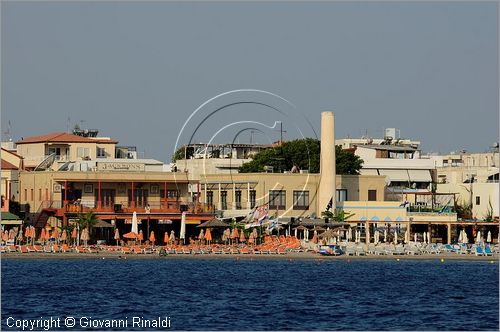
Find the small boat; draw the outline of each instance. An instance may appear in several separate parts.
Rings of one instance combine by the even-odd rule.
[[[319,252],[321,255],[328,256],[339,256],[344,254],[344,253],[340,247],[341,246],[333,245],[329,245],[327,246],[323,246],[321,247]]]

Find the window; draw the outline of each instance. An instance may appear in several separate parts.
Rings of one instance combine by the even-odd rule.
[[[242,207],[241,203],[241,199],[242,195],[241,190],[237,190],[236,192],[235,190],[235,205],[236,209],[241,209]]]
[[[97,147],[97,149],[96,154],[97,158],[104,158],[106,157],[106,153],[104,148]]]
[[[167,198],[170,199],[178,199],[179,195],[179,191],[177,190],[167,190]],[[165,191],[166,190],[162,189],[160,191],[160,198],[163,199],[165,198]]]
[[[476,205],[480,205],[480,196],[476,196]]]
[[[24,201],[27,201],[27,189],[24,189]]]
[[[213,191],[207,191],[206,204],[209,206],[213,206]]]
[[[53,147],[49,147],[48,150],[48,155],[56,154],[54,155],[56,155],[56,159],[60,159],[59,158],[61,154],[61,149],[57,147],[58,148]]]
[[[296,210],[308,210],[309,208],[309,191],[293,191],[293,209]]]
[[[221,209],[223,210],[227,210],[227,191],[221,191]]]
[[[30,200],[33,201],[34,201],[34,189],[31,189],[30,194]]]
[[[148,203],[148,190],[146,189],[134,189],[133,201],[135,207],[145,207]],[[132,206],[132,191],[130,188],[128,191],[128,202],[129,206]]]
[[[347,189],[337,189],[336,192],[336,201],[340,202],[345,201],[347,201]]]
[[[39,188],[39,201],[42,201],[42,190],[43,189]]]
[[[249,199],[250,203],[250,208],[254,208],[256,205],[256,191],[254,190],[250,190],[250,195]]]
[[[48,188],[45,188],[45,200],[48,201],[49,201],[49,193]]]
[[[270,191],[269,192],[269,209],[276,209],[281,210],[285,209],[286,203],[286,192],[282,190],[272,190]]]
[[[368,190],[368,201],[376,201],[377,199],[377,191],[375,190]]]
[[[78,147],[77,150],[77,156],[78,158],[82,158],[89,157],[89,148]]]

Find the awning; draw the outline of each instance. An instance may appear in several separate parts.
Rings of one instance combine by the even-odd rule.
[[[365,169],[363,168],[360,170],[360,174],[363,175],[379,175],[376,169]]]
[[[412,182],[432,182],[432,178],[429,170],[408,170],[409,175],[411,183]]]
[[[408,182],[409,180],[408,174],[407,170],[403,170],[385,169],[379,169],[379,171],[380,175],[384,175],[388,177],[390,181],[401,182]]]
[[[22,220],[1,220],[1,225],[21,225],[23,223]]]
[[[186,220],[185,224],[193,225],[197,225],[201,224],[201,220]]]
[[[94,227],[97,228],[112,228],[115,227],[111,224],[105,221],[101,220],[99,220]]]
[[[20,225],[23,223],[22,220],[20,220],[18,216],[13,214],[9,212],[1,212],[1,224],[4,225]]]

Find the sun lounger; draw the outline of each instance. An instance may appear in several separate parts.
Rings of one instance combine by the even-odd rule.
[[[63,252],[70,252],[71,250],[71,249],[67,244],[63,244],[61,250]]]
[[[356,249],[356,255],[359,256],[366,256],[366,253],[363,247],[361,246],[357,246]]]
[[[356,255],[356,251],[354,247],[349,246],[345,248],[345,254],[348,256],[354,256]]]
[[[4,246],[0,246],[0,253],[5,253],[6,251],[6,247]]]
[[[61,250],[60,246],[55,244],[54,246],[53,244],[53,249],[52,247],[54,253],[58,253],[62,251]]]
[[[474,254],[477,256],[485,256],[485,252],[484,252],[482,247],[480,245],[476,245],[473,249]]]
[[[43,248],[39,245],[34,245],[33,247],[36,253],[37,252],[43,252]]]
[[[125,254],[130,254],[132,253],[132,249],[129,247],[122,247],[121,250],[122,253]]]
[[[393,255],[404,255],[405,253],[405,251],[403,247],[398,245],[399,246],[396,246],[393,252]]]
[[[97,248],[93,247],[87,247],[86,250],[88,253],[98,253],[98,252]]]
[[[443,247],[444,251],[448,252],[452,253],[450,252],[455,252],[455,248],[450,244],[445,244]]]
[[[484,249],[484,254],[487,256],[493,256],[493,251],[492,251],[490,246],[486,246]]]
[[[28,250],[26,245],[21,245],[20,248],[21,253],[28,253]]]
[[[18,250],[17,251],[17,246],[13,245],[9,245],[8,247],[7,245],[7,251],[10,252],[17,252]]]

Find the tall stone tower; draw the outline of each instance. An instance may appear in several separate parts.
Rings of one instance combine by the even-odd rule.
[[[332,213],[335,209],[336,191],[336,166],[335,145],[334,112],[322,112],[321,117],[321,145],[320,168],[320,178],[318,196],[318,202],[317,213],[319,218],[324,210],[325,211],[331,199],[332,199]]]

